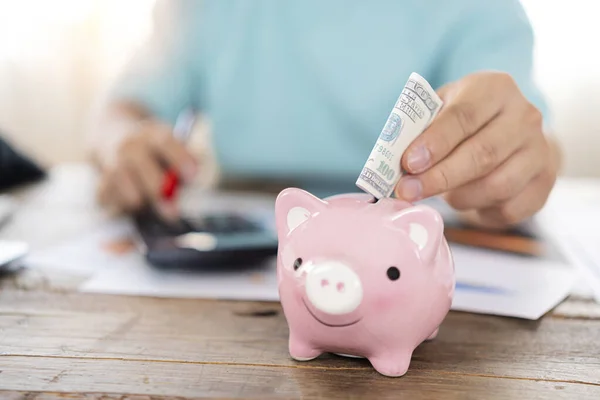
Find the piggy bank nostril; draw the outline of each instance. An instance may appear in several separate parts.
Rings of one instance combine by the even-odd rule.
[[[317,311],[332,315],[339,315],[353,312],[361,304],[363,296],[363,291],[360,277],[349,267],[344,264],[337,262],[321,262],[313,266],[307,273],[305,284],[306,295],[309,303]]]

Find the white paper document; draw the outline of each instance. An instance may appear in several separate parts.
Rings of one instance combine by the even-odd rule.
[[[278,297],[274,260],[252,269],[219,272],[209,271],[177,271],[165,270],[149,265],[141,254],[123,244],[128,241],[134,231],[133,227],[123,220],[117,223],[107,224],[99,230],[78,239],[44,251],[31,254],[25,261],[26,266],[46,273],[47,277],[69,275],[80,280],[79,291],[85,292],[162,297],[205,298],[276,301]]]
[[[80,283],[78,289],[83,292],[178,298],[207,298],[241,300],[278,301],[278,294],[275,258],[256,268],[240,271],[207,272],[193,271],[167,271],[148,265],[141,254],[123,244],[133,234],[133,228],[125,221],[107,223],[96,231],[44,251],[33,253],[25,260],[28,267],[37,269],[50,277],[54,274],[67,274],[78,278]],[[534,257],[451,244],[455,260],[457,284],[453,306],[454,310],[532,319],[537,319],[561,302],[570,293],[577,275],[576,271],[560,257]]]
[[[0,240],[0,270],[4,269],[9,267],[9,265],[25,256],[30,248],[27,243],[19,241]]]
[[[0,226],[9,218],[16,208],[16,202],[13,198],[6,195],[0,195]]]
[[[457,287],[452,308],[456,310],[517,317],[535,320],[557,305],[570,294],[577,275],[571,266],[564,263],[525,257],[513,254],[495,254],[487,250],[457,245],[451,245],[456,266]]]
[[[576,295],[593,298],[600,303],[600,180],[582,179],[579,180],[559,181],[546,206],[540,214],[538,219],[546,234],[568,258],[580,273],[576,288]]]

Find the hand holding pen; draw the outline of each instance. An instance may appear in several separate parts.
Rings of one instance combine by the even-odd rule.
[[[191,109],[187,109],[179,114],[173,130],[173,137],[182,144],[186,144],[192,132],[195,120],[195,112]],[[162,193],[163,198],[168,201],[173,201],[176,195],[181,182],[180,174],[176,168],[171,167],[167,171],[163,180]]]
[[[132,120],[123,127],[121,132],[108,132],[117,138],[114,148],[107,149],[103,162],[98,195],[100,203],[118,212],[137,212],[148,207],[153,208],[164,219],[173,220],[179,217],[179,211],[175,200],[178,189],[183,183],[193,181],[197,171],[196,160],[186,148],[185,143],[191,132],[194,121],[192,110],[186,110],[180,114],[174,128],[157,120]]]

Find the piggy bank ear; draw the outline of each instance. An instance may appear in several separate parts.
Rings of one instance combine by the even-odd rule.
[[[422,260],[428,262],[433,260],[442,241],[444,228],[442,217],[437,211],[430,207],[422,205],[418,205],[401,210],[393,215],[391,221],[394,227],[407,233],[410,239],[417,247],[419,253]]]
[[[276,222],[278,234],[281,236],[287,235],[301,224],[325,208],[327,203],[313,195],[303,190],[295,188],[289,188],[282,191],[278,196],[276,200],[275,209]]]

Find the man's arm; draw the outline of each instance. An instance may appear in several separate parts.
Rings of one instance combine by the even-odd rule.
[[[410,201],[441,194],[456,209],[477,217],[470,220],[490,228],[502,228],[517,224],[533,215],[544,205],[555,182],[561,158],[558,144],[548,133],[551,122],[547,106],[533,79],[533,32],[523,10],[517,0],[499,0],[491,2],[465,0],[457,2],[457,16],[443,46],[444,52],[438,63],[438,72],[431,78],[444,102],[444,106],[438,116],[423,134],[414,141],[404,155],[401,166],[411,173],[401,179],[396,192],[398,196]]]
[[[441,51],[437,61],[437,67],[429,82],[435,87],[441,87],[449,83],[458,81],[471,74],[485,70],[503,72],[509,74],[525,97],[542,113],[545,123],[549,128],[553,122],[548,104],[534,78],[534,64],[535,34],[527,15],[519,0],[497,0],[491,1],[469,0],[458,0],[453,3],[455,15],[450,21],[451,25],[439,46]]]
[[[543,118],[544,132],[552,152],[552,158],[559,171],[562,166],[562,149],[559,142],[553,133],[553,118],[549,105],[535,80],[534,69],[535,33],[520,0],[499,0],[491,2],[484,2],[477,0],[464,0],[454,3],[459,7],[451,34],[447,35],[443,44],[444,53],[438,60],[438,66],[431,82],[435,86],[440,87],[448,83],[457,81],[470,74],[484,70],[507,72],[512,77],[525,98],[539,110]]]

